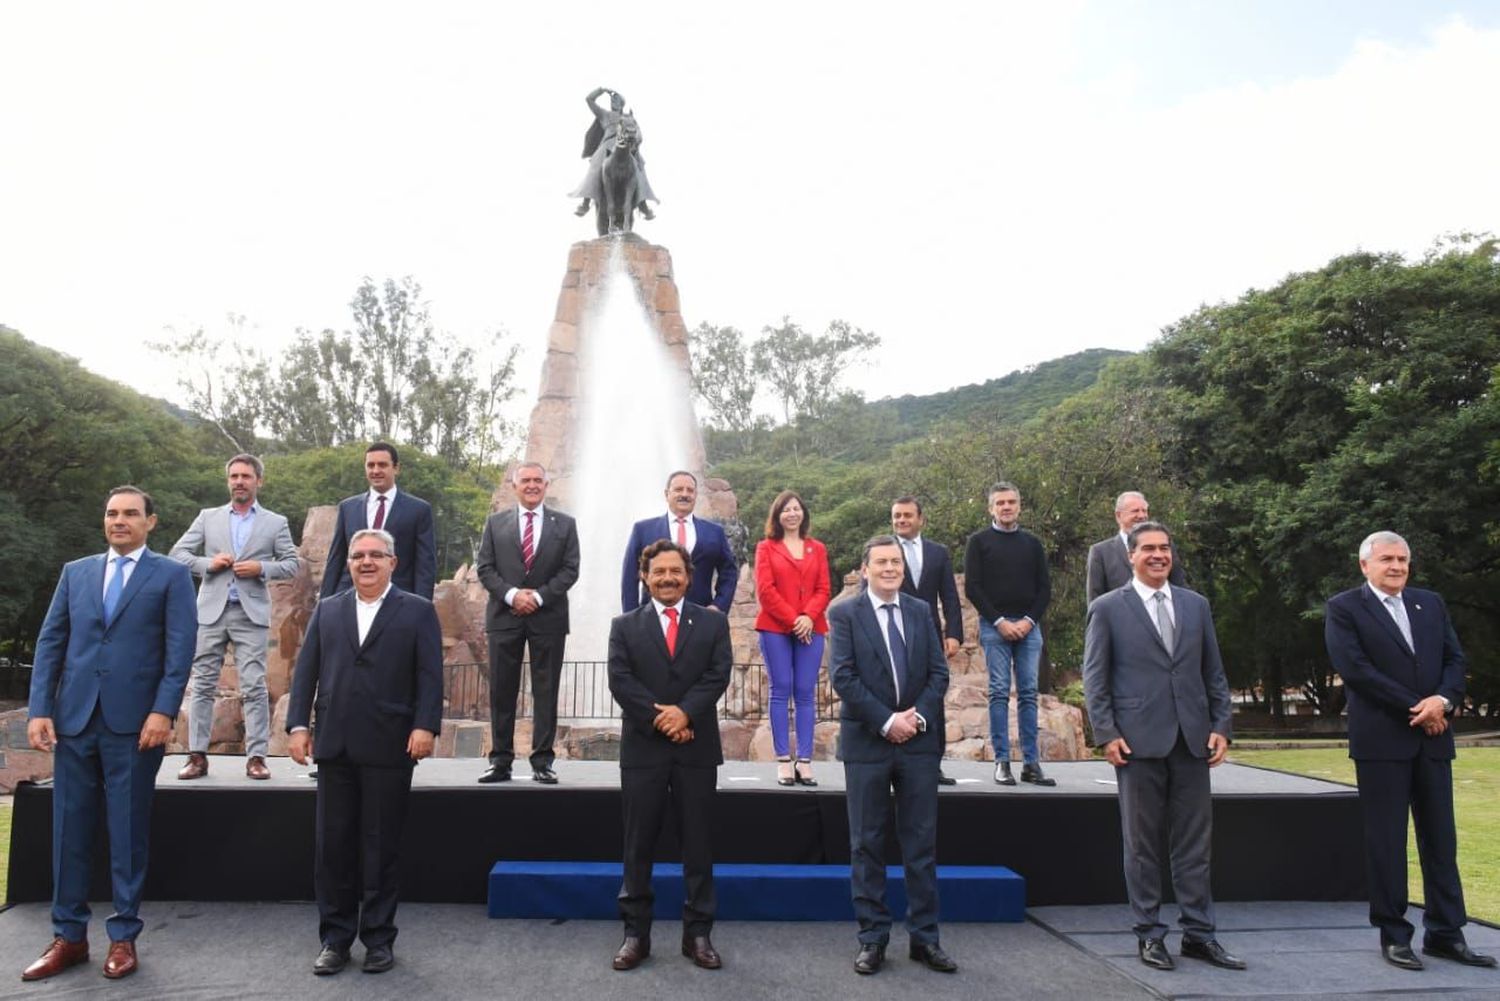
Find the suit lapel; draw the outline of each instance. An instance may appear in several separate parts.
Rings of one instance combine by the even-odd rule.
[[[676,674],[680,665],[687,663],[680,655],[689,643],[697,624],[696,620],[699,610],[689,602],[684,601],[681,607],[678,632],[675,649],[671,657],[672,666],[671,673]],[[665,639],[663,634],[663,648],[665,651]],[[658,633],[663,633],[659,628]]]
[[[357,655],[361,646],[359,639],[358,622],[356,608],[357,595],[351,584],[350,588],[341,594],[337,600],[341,602],[340,608],[335,609],[348,639],[351,651]]]
[[[363,652],[373,646],[378,640],[381,634],[398,613],[403,593],[393,585],[386,595],[372,623],[363,643],[359,644],[359,651]]]
[[[103,598],[104,575],[112,550],[95,558],[86,564],[84,576],[84,585],[88,590],[92,609],[99,622],[104,623]]]
[[[156,555],[148,549],[143,551],[126,583],[118,605],[107,630],[120,621],[132,600],[144,587],[147,579],[154,573]],[[102,592],[101,594],[101,615],[102,613]]]
[[[893,669],[883,633],[876,613],[868,598],[864,593],[853,599],[859,602],[854,616],[866,633],[868,639],[876,650],[877,656],[882,666],[882,678],[888,688],[893,686]]]
[[[1368,585],[1360,589],[1361,602],[1368,615],[1372,616],[1402,650],[1412,650],[1389,611]],[[1411,605],[1403,591],[1403,600],[1408,612],[1408,621],[1412,623],[1414,642],[1416,638],[1416,629],[1412,614]]]
[[[1156,624],[1144,602],[1131,583],[1128,583],[1121,588],[1125,593],[1125,603],[1164,655],[1168,654],[1163,642]],[[1175,609],[1178,613],[1176,634],[1179,638],[1183,633],[1183,622],[1180,609]]]

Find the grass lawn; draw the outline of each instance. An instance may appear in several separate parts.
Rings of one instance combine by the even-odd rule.
[[[1491,922],[1500,922],[1500,748],[1460,748],[1454,766],[1455,811],[1459,845],[1458,860],[1469,915]],[[1353,784],[1355,779],[1354,765],[1343,748],[1302,750],[1230,751],[1231,761]],[[1413,901],[1423,899],[1414,833],[1408,833],[1410,888]]]

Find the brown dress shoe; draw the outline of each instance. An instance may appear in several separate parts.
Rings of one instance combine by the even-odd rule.
[[[57,936],[39,958],[27,967],[21,975],[22,981],[34,981],[49,978],[75,965],[86,962],[88,958],[88,945],[86,939],[75,943]]]
[[[136,972],[138,966],[136,952],[133,941],[112,941],[103,968],[103,976],[110,979],[119,979]]]
[[[693,961],[695,965],[701,968],[713,970],[721,968],[722,962],[708,935],[684,937],[682,943],[682,954]]]
[[[252,756],[247,759],[246,766],[246,774],[248,778],[258,780],[266,780],[270,778],[270,772],[263,758],[259,756]]]
[[[612,963],[613,969],[619,971],[626,971],[636,968],[649,956],[650,950],[649,940],[631,936],[626,936],[613,958]]]
[[[208,770],[208,761],[206,753],[196,752],[190,752],[187,762],[178,773],[178,780],[190,780],[200,778],[206,775]]]

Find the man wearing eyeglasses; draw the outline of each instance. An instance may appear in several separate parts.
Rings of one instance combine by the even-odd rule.
[[[300,765],[317,760],[315,879],[321,948],[312,968],[317,975],[336,974],[346,966],[355,936],[365,945],[364,972],[379,973],[392,968],[400,847],[414,763],[432,754],[442,714],[442,634],[433,604],[391,584],[398,562],[394,537],[382,530],[366,529],[352,535],[347,563],[354,587],[318,602],[295,667],[288,713],[289,753]]]

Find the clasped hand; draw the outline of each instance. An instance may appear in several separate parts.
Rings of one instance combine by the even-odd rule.
[[[1420,727],[1427,736],[1436,736],[1441,734],[1448,728],[1449,724],[1442,697],[1434,695],[1423,699],[1407,709],[1410,715],[1409,726]]]
[[[902,744],[910,740],[920,732],[917,711],[912,707],[894,714],[885,735],[887,740],[896,744]]]
[[[680,707],[653,703],[653,707],[659,711],[653,722],[653,727],[674,743],[681,744],[691,741],[694,736],[689,717]]]
[[[519,589],[516,593],[511,607],[513,612],[520,617],[534,613],[539,607],[534,590],[530,589]]]

